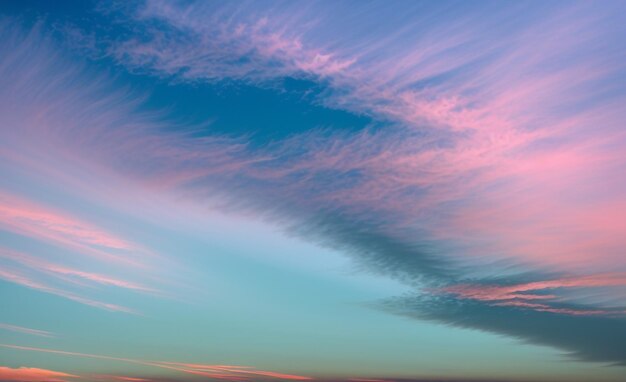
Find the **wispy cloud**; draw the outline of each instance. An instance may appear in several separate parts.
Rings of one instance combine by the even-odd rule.
[[[133,263],[126,256],[112,252],[116,250],[133,251],[138,249],[121,239],[96,228],[87,223],[28,201],[13,195],[5,193],[0,193],[0,225],[3,229],[11,231],[40,240],[48,241],[66,248],[97,257],[103,258],[108,261],[128,262]]]
[[[43,330],[28,328],[20,326],[3,323],[0,323],[0,329],[26,334],[45,337],[55,337],[55,334],[51,332]]]
[[[48,293],[74,301],[79,303],[98,308],[116,312],[137,313],[131,309],[115,304],[102,302],[97,300],[84,297],[76,293],[53,287],[29,277],[16,269],[0,269],[0,278],[6,281],[30,288],[41,292]]]
[[[547,304],[551,300],[564,300],[555,295],[547,293],[538,294],[532,292],[541,292],[569,288],[590,288],[626,286],[626,273],[610,273],[595,275],[565,278],[553,280],[540,281],[511,285],[456,285],[443,288],[443,292],[449,293],[463,299],[470,299],[489,302],[493,302],[495,305],[523,307],[556,313],[575,314],[626,314],[626,310],[604,310],[600,309],[584,310],[554,308]]]
[[[135,364],[176,371],[186,374],[201,376],[213,379],[238,380],[242,381],[258,379],[287,380],[312,380],[313,378],[304,376],[259,370],[249,366],[197,364],[176,362],[158,361],[147,361],[128,358],[65,351],[50,349],[4,344],[0,344],[0,347],[8,348],[18,350],[31,351],[62,355],[116,361]]]
[[[0,247],[0,259],[5,259],[25,266],[29,269],[57,277],[69,282],[75,282],[75,279],[108,286],[112,286],[127,289],[144,292],[156,292],[155,290],[131,281],[124,280],[97,273],[87,272],[53,263],[40,258],[23,253],[6,249]],[[68,276],[73,277],[75,278],[68,278]]]
[[[66,373],[44,369],[24,367],[16,368],[12,368],[0,366],[0,380],[12,381],[33,382],[49,381],[50,382],[64,382],[70,380],[67,378],[74,378],[78,376]]]
[[[94,380],[113,381],[120,381],[141,382],[149,382],[153,379],[134,377],[125,376],[117,375],[113,375],[103,374],[101,375],[89,375],[89,378],[96,379]]]
[[[221,379],[246,380],[252,378],[256,379],[261,378],[279,379],[286,380],[311,380],[311,377],[273,372],[269,371],[257,370],[253,368],[245,366],[223,365],[210,365],[170,362],[158,362],[158,364],[178,367],[182,368],[180,370],[188,373]]]
[[[488,286],[482,288],[478,286],[474,290],[472,286],[449,287],[444,290],[448,292],[461,294],[465,296],[482,300],[494,300],[515,298],[524,295],[516,294],[519,292],[523,292],[561,288],[588,287],[617,286],[621,286],[626,285],[626,274],[622,273],[611,273],[597,275],[578,277],[574,277],[520,284],[509,286],[492,287]]]

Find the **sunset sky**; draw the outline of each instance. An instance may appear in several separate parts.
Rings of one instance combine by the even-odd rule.
[[[0,381],[99,382],[286,381],[388,382],[398,381],[619,382],[626,371],[626,1],[164,1],[17,1],[0,0]]]

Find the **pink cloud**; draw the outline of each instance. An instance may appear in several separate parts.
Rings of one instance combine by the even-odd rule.
[[[155,292],[155,290],[144,286],[134,282],[120,279],[97,273],[87,272],[72,268],[55,264],[31,255],[20,252],[0,248],[0,258],[4,258],[25,265],[31,269],[58,277],[71,282],[75,280],[68,280],[63,276],[74,276],[80,279],[100,284],[118,287],[133,290],[144,292]]]
[[[58,211],[33,203],[15,195],[0,192],[0,227],[13,232],[40,240],[48,241],[66,248],[74,250],[111,261],[123,262],[138,265],[134,261],[115,253],[117,251],[139,251],[136,247],[126,241],[95,227],[88,223]]]
[[[0,278],[10,282],[30,288],[41,292],[48,293],[62,297],[82,304],[110,311],[136,314],[136,312],[131,309],[115,304],[107,303],[81,296],[75,293],[67,291],[47,285],[39,281],[33,279],[23,274],[16,270],[6,269],[0,269]]]
[[[51,233],[51,235],[57,235],[70,238],[85,244],[94,245],[116,249],[133,249],[130,245],[122,240],[106,233],[86,223],[76,219],[26,201],[14,195],[5,194],[0,194],[0,214],[3,224],[18,229],[24,229],[25,226],[32,225],[36,226]]]
[[[555,313],[578,315],[603,315],[626,314],[626,310],[621,311],[598,309],[574,309],[556,308],[549,305],[551,301],[563,300],[556,294],[559,290],[569,288],[584,288],[617,287],[626,286],[626,273],[609,273],[584,276],[579,276],[505,286],[466,284],[456,285],[444,288],[435,292],[443,292],[452,294],[459,298],[489,302],[499,306],[514,306]],[[527,293],[528,292],[551,290],[553,294],[543,294]]]
[[[54,382],[63,382],[67,381],[67,378],[75,378],[78,376],[60,372],[43,369],[23,367],[17,368],[12,368],[0,366],[0,380],[10,381],[31,382],[39,382],[43,381]]]
[[[455,294],[462,297],[485,301],[517,299],[537,299],[552,298],[555,296],[535,295],[528,295],[523,292],[563,288],[588,287],[626,286],[626,273],[609,273],[607,274],[601,274],[566,278],[506,286],[457,285],[445,288],[442,291]]]
[[[222,365],[211,365],[187,363],[159,361],[146,361],[129,358],[125,358],[57,350],[6,344],[0,344],[1,347],[20,350],[31,351],[72,356],[97,359],[111,360],[154,367],[177,371],[188,374],[198,375],[215,379],[236,380],[244,381],[253,378],[251,377],[291,380],[311,380],[314,378],[299,375],[279,373],[270,371],[258,370],[248,366]]]
[[[99,374],[88,375],[89,378],[97,380],[112,381],[117,381],[140,382],[149,382],[152,380],[151,379],[135,377],[123,376],[119,375]]]

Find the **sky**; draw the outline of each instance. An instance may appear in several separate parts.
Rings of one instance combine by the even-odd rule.
[[[9,1],[0,1],[0,381],[98,382],[102,381],[171,382],[220,381],[465,382],[624,381],[626,362],[626,88],[626,3],[617,1],[246,1]]]

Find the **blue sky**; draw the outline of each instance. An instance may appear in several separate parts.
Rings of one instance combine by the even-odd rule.
[[[505,381],[621,381],[626,370],[626,260],[625,108],[626,88],[624,5],[618,2],[213,2],[151,0],[132,2],[2,2],[0,13],[0,381],[48,381],[337,380],[359,382],[412,380]]]

